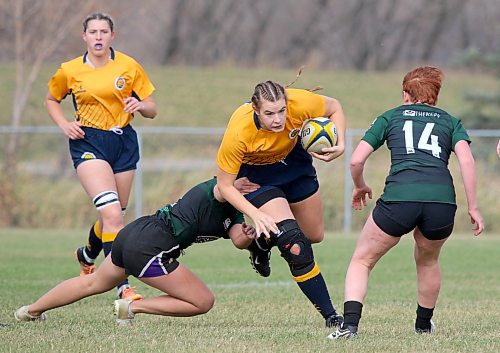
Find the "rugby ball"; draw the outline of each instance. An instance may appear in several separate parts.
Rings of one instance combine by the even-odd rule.
[[[330,119],[323,117],[316,117],[305,121],[301,129],[300,135],[303,148],[308,152],[314,152],[322,155],[322,149],[326,147],[331,147],[336,145],[337,141],[337,132],[336,127]]]

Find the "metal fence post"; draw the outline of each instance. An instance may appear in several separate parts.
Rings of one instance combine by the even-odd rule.
[[[143,215],[142,205],[143,199],[143,173],[141,165],[141,158],[140,158],[138,163],[137,168],[135,175],[134,187],[135,203],[135,220]],[[141,129],[136,129],[139,149],[139,153],[141,157],[142,151],[143,146],[143,142]]]
[[[350,172],[350,162],[351,156],[353,152],[353,139],[354,135],[352,129],[346,129],[346,143],[344,157],[344,224],[343,226],[344,234],[347,235],[351,232],[352,228],[352,210],[351,205],[352,183]]]

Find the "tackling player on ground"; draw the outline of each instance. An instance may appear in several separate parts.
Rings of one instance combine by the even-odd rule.
[[[115,312],[118,324],[130,324],[137,313],[143,313],[170,316],[193,316],[208,312],[214,304],[214,295],[203,282],[177,260],[183,251],[193,243],[211,241],[220,238],[230,238],[237,248],[245,249],[255,237],[255,228],[244,223],[243,215],[223,199],[216,185],[216,178],[195,186],[176,202],[165,206],[152,215],[142,217],[130,223],[120,231],[112,245],[111,255],[107,257],[94,273],[84,276],[80,276],[64,281],[49,291],[32,304],[20,307],[15,313],[15,318],[19,321],[42,321],[46,319],[46,311],[69,304],[89,296],[108,291],[131,275],[137,277],[140,281],[165,293],[159,296],[135,301],[128,299],[115,300]],[[246,187],[239,187],[237,182],[238,191]]]

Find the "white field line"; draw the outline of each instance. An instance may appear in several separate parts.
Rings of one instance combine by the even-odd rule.
[[[215,289],[223,289],[254,288],[277,287],[287,287],[295,285],[293,280],[288,281],[268,282],[244,282],[230,283],[212,284],[208,284],[208,287]]]

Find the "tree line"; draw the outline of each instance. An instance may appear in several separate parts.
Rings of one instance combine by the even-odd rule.
[[[61,57],[69,58],[80,54],[84,47],[79,38],[81,31],[81,20],[89,11],[102,10],[110,13],[116,19],[117,47],[142,61],[154,64],[206,65],[227,64],[281,67],[298,67],[305,64],[311,67],[363,70],[385,70],[410,64],[431,62],[441,66],[451,66],[465,53],[471,50],[486,54],[500,51],[500,8],[498,0],[300,0],[146,0],[139,2],[131,0],[86,1],[70,0],[0,0],[0,60],[15,60],[15,54],[12,41],[19,26],[23,26],[26,35],[30,34],[36,49],[62,33],[65,37],[47,59],[60,61]],[[19,1],[25,4],[22,18],[12,16]],[[64,17],[58,16],[63,11]]]

